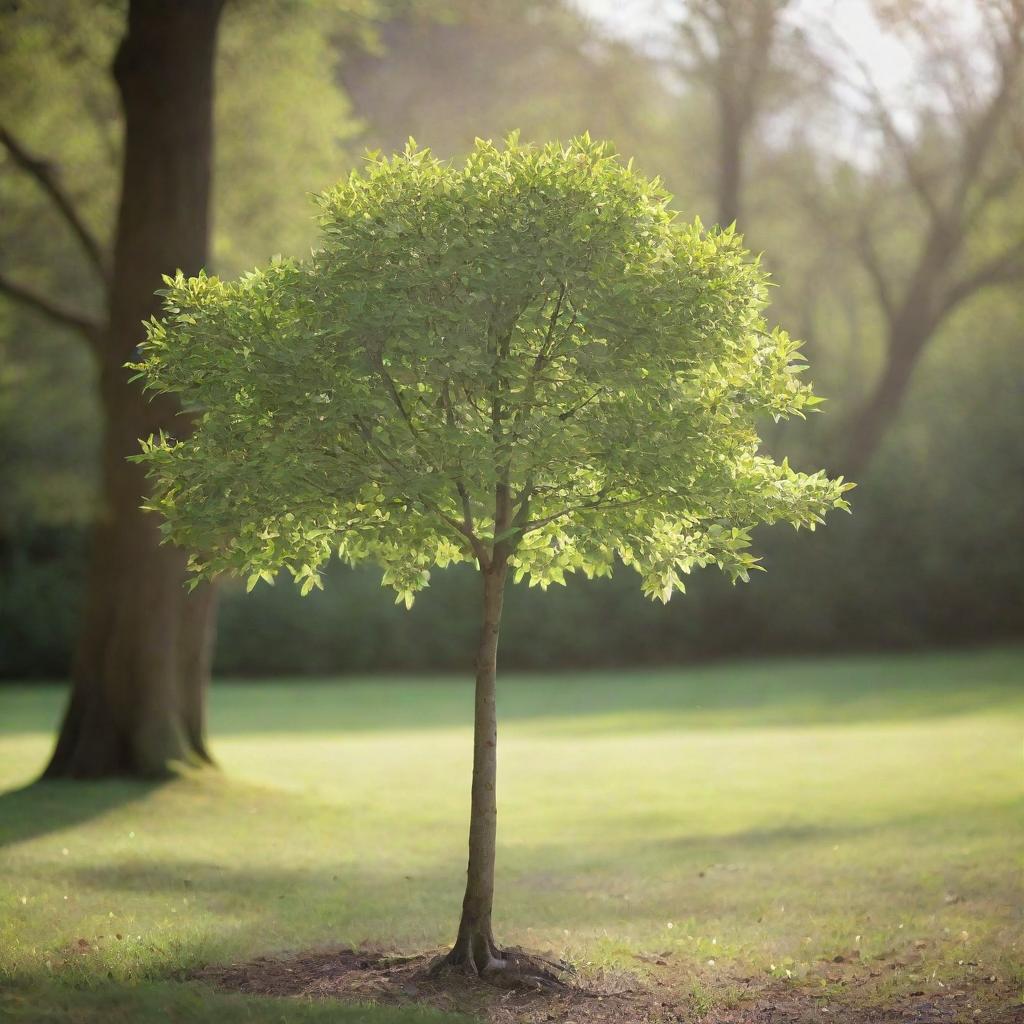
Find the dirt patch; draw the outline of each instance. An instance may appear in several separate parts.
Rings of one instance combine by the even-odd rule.
[[[391,1005],[422,1005],[471,1015],[494,1024],[782,1024],[834,1023],[839,1024],[1024,1024],[1024,1009],[1010,983],[969,964],[956,982],[933,982],[917,988],[893,980],[912,964],[897,957],[864,963],[844,957],[822,963],[799,979],[746,975],[729,967],[688,963],[669,955],[637,957],[637,971],[566,973],[560,990],[496,986],[457,972],[431,973],[431,968],[443,951],[407,957],[367,948],[308,952],[282,959],[263,958],[244,963],[206,967],[192,976],[222,989],[254,995],[326,998]]]

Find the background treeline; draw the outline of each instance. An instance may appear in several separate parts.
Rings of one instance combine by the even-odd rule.
[[[778,286],[771,315],[803,339],[827,413],[804,424],[766,427],[767,441],[856,479],[855,514],[808,538],[778,529],[759,538],[768,572],[735,589],[710,572],[692,577],[687,596],[662,607],[644,601],[632,573],[547,591],[512,589],[502,641],[505,665],[527,667],[660,663],[710,656],[956,644],[1020,638],[1024,624],[1024,188],[1019,31],[1014,4],[984,3],[972,19],[941,17],[942,4],[885,4],[882,30],[903,48],[916,85],[930,75],[927,101],[913,89],[873,91],[870,73],[814,20],[814,6],[781,1],[639,5],[629,34],[617,34],[575,5],[485,2],[378,5],[350,2],[228,5],[217,60],[212,270],[230,276],[276,252],[303,253],[314,239],[307,194],[347,173],[365,147],[395,149],[411,134],[445,156],[460,156],[476,136],[499,136],[513,128],[538,141],[582,132],[611,138],[646,171],[663,175],[683,216],[737,221],[753,250],[763,250]],[[66,675],[77,626],[91,524],[98,512],[96,369],[80,341],[24,304],[0,300],[0,677]],[[477,626],[473,573],[439,573],[409,614],[395,606],[372,573],[336,567],[324,592],[303,599],[284,581],[246,596],[234,584],[223,587],[216,667],[233,674],[460,668]],[[108,71],[123,15],[116,4],[35,2],[5,6],[0,37],[0,116],[35,153],[59,153],[61,179],[98,235],[112,230],[119,140],[117,103]],[[85,308],[96,301],[94,285],[41,191],[8,157],[0,167],[0,270]]]

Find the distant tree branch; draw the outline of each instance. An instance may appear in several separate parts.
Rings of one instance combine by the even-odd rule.
[[[742,76],[739,92],[742,102],[741,114],[744,123],[750,123],[761,100],[761,86],[769,65],[779,28],[779,19],[791,0],[777,0],[773,3],[754,4],[750,19],[747,59],[740,62],[740,72]]]
[[[995,257],[985,262],[953,284],[946,292],[943,302],[942,313],[947,313],[982,289],[992,286],[1011,284],[1024,280],[1024,238],[1005,249]]]
[[[837,46],[857,69],[861,80],[860,87],[844,75],[847,85],[865,97],[874,115],[875,120],[889,146],[899,157],[907,181],[924,205],[933,222],[943,221],[944,214],[929,177],[917,162],[917,155],[912,144],[898,127],[888,107],[887,102],[867,62],[853,51],[849,43],[834,32],[832,38]]]
[[[855,229],[856,249],[887,318],[887,354],[879,380],[866,401],[843,425],[841,466],[856,473],[873,457],[907,394],[915,365],[941,323],[957,307],[985,288],[1024,281],[1024,240],[1012,242],[993,257],[956,271],[976,226],[993,204],[1011,194],[1020,182],[1021,139],[1011,133],[1006,153],[998,152],[1003,135],[1019,129],[1014,117],[1024,63],[1024,0],[1009,0],[1001,17],[993,5],[985,48],[992,57],[995,72],[987,93],[961,89],[973,54],[959,53],[954,59],[940,26],[913,22],[918,39],[925,43],[936,67],[947,71],[941,78],[952,115],[944,128],[946,147],[940,158],[925,135],[902,130],[866,66],[837,38],[837,43],[857,66],[864,83],[859,87],[891,153],[900,161],[904,179],[927,210],[929,225],[903,283],[895,283],[874,242],[868,209],[861,208],[861,224]]]
[[[857,248],[861,261],[873,284],[879,301],[887,317],[891,319],[894,314],[894,303],[886,274],[882,266],[874,240],[866,224],[862,224],[857,236]]]
[[[714,93],[720,104],[729,110],[738,130],[744,131],[756,117],[761,100],[760,86],[770,64],[770,57],[776,42],[781,16],[792,0],[778,0],[740,5],[713,0],[692,0],[684,5],[683,16],[675,25],[683,45],[674,62],[683,75],[699,80]]]
[[[42,315],[61,326],[72,328],[82,334],[93,347],[98,345],[103,325],[82,312],[65,307],[45,296],[0,274],[0,294],[5,294],[14,301]]]
[[[0,126],[0,141],[10,155],[15,165],[32,177],[57,208],[62,217],[72,230],[105,285],[109,281],[105,255],[102,247],[76,209],[71,199],[59,181],[53,165],[29,152],[7,129]]]
[[[704,76],[705,80],[712,79],[716,64],[715,56],[708,48],[705,41],[695,28],[692,20],[686,18],[678,24],[678,30],[687,42],[689,49],[689,54],[694,60],[694,66],[684,66],[684,72],[692,75],[697,74]]]
[[[984,164],[985,159],[1013,105],[1024,59],[1024,4],[1014,3],[1007,19],[1005,47],[994,44],[998,68],[998,83],[988,103],[975,120],[965,130],[960,171],[955,200],[958,207],[962,207]]]
[[[964,222],[967,227],[974,227],[993,203],[1007,196],[1022,178],[1021,165],[1016,161],[1006,163],[999,173],[992,176],[984,185],[980,187],[965,212]],[[1024,156],[1024,146],[1022,146],[1020,155]]]

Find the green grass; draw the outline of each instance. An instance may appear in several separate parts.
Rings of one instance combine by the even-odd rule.
[[[496,924],[501,941],[561,951],[582,962],[637,968],[633,954],[672,951],[687,962],[800,978],[815,962],[859,950],[864,958],[923,942],[927,959],[905,983],[936,985],[963,961],[979,961],[1006,975],[1020,959],[1021,738],[1024,721],[1024,651],[767,663],[641,673],[507,677],[500,681],[499,854]],[[0,790],[0,884],[0,1015],[16,1021],[289,1020],[437,1018],[433,1012],[298,1004],[226,996],[174,980],[198,964],[329,944],[372,943],[408,951],[449,941],[454,935],[464,874],[470,756],[471,688],[466,679],[382,679],[218,685],[213,690],[211,732],[223,775],[153,786],[125,783],[27,785],[45,763],[64,693],[57,686],[0,688]]]

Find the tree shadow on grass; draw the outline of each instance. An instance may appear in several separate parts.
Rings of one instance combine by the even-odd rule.
[[[167,982],[202,964],[301,949],[397,942],[407,949],[431,948],[454,931],[465,861],[439,856],[420,861],[413,875],[401,857],[348,859],[343,855],[347,813],[337,808],[296,805],[291,797],[258,791],[265,814],[260,836],[292,836],[292,846],[267,845],[269,857],[254,865],[214,849],[200,854],[186,842],[154,854],[105,854],[84,865],[57,859],[55,880],[88,903],[85,893],[96,893],[122,917],[138,916],[140,933],[173,912],[176,934],[157,939],[155,953],[148,934],[137,947],[126,948],[103,920],[80,932],[89,942],[88,956],[74,956],[73,975],[52,977],[26,963],[15,979],[42,1013],[10,1016],[15,1021],[82,1020],[84,1024],[168,1019],[161,998],[178,1009],[182,1020],[341,1020],[348,1020],[338,1003],[321,1004],[324,1014],[294,1004],[225,1002],[213,992],[193,1014],[193,997]],[[694,835],[694,822],[680,821],[676,835],[640,840],[612,814],[599,858],[562,834],[560,840],[501,848],[504,940],[522,938],[529,926],[553,935],[565,926],[587,934],[630,927],[658,912],[669,894],[698,919],[755,920],[764,909],[765,891],[756,881],[793,851],[849,840],[891,836],[905,849],[905,842],[936,824],[928,815],[910,813],[871,822],[781,822],[732,832]],[[214,816],[244,813],[248,787],[226,784],[201,787],[210,802],[201,816],[176,821],[182,838]],[[301,821],[311,814],[317,826],[338,829],[339,861],[305,860]],[[856,876],[888,870],[889,864],[855,863],[833,873],[832,892],[815,904],[814,914],[830,912],[850,899],[843,886]],[[961,829],[989,832],[1012,811],[1010,803],[999,803],[957,819]],[[785,872],[773,884],[772,897],[787,902],[806,880]],[[77,976],[94,986],[115,970],[106,995],[80,996],[69,989]],[[121,790],[122,801],[145,795],[142,786],[104,784]],[[397,1009],[394,1017],[371,1015],[362,1018],[369,1024],[409,1019]],[[790,912],[798,929],[809,912],[795,903]],[[31,800],[35,786],[0,799]],[[936,915],[944,912],[943,892],[936,890],[934,896]],[[120,984],[122,970],[141,982]],[[189,786],[178,791],[191,800],[197,791]],[[66,786],[56,796],[75,803]],[[93,815],[115,805],[92,806]],[[34,799],[25,813],[40,811]],[[916,889],[905,898],[923,898]]]
[[[1024,650],[995,650],[980,653],[822,659],[792,659],[638,671],[622,670],[498,675],[499,723],[546,733],[600,734],[689,729],[783,728],[920,721],[973,713],[1019,711],[1024,705]],[[214,733],[222,736],[269,732],[321,732],[358,733],[472,726],[472,682],[468,674],[462,678],[398,677],[284,680],[279,685],[230,683],[216,687],[213,703]]]
[[[1024,648],[970,652],[835,658],[771,659],[758,662],[682,666],[666,669],[570,671],[547,674],[501,673],[498,683],[499,719],[501,724],[548,734],[634,733],[669,730],[755,729],[908,722],[979,713],[1020,713],[1024,708]],[[395,675],[218,682],[211,694],[211,732],[214,738],[280,733],[358,734],[472,727],[472,674],[458,676]],[[57,686],[0,686],[0,736],[50,732],[63,695]]]
[[[146,798],[165,784],[165,780],[139,781],[131,780],[77,781],[48,780],[35,782],[20,788],[0,793],[0,849],[87,822],[112,810]]]
[[[470,1018],[422,1007],[410,1006],[399,1007],[371,1006],[364,1003],[346,1003],[331,999],[314,1001],[289,998],[250,997],[219,992],[206,985],[165,981],[140,984],[105,982],[85,989],[65,986],[41,978],[21,982],[0,994],[0,1018],[13,1024],[118,1024],[142,1024],[172,1020],[208,1024],[279,1024],[284,1020],[298,1024],[462,1024],[470,1024]]]
[[[444,925],[454,925],[464,868],[462,858],[428,861],[411,874],[391,860],[293,866],[286,862],[241,867],[230,859],[206,860],[187,856],[143,861],[129,858],[65,869],[69,888],[166,897],[218,909],[236,926],[238,916],[271,917],[303,933],[311,923],[305,916],[313,906],[331,923],[329,938],[365,939],[367,934],[383,941],[413,903],[425,909],[444,935]],[[667,884],[684,884],[693,897],[699,887],[718,883],[731,889],[730,872],[755,873],[801,852],[816,856],[823,846],[888,838],[895,845],[894,864],[911,843],[947,830],[950,823],[929,813],[906,813],[870,822],[781,822],[776,825],[697,835],[680,828],[677,834],[637,840],[631,828],[616,829],[614,818],[597,860],[587,842],[579,846],[570,835],[560,843],[542,842],[499,848],[501,886],[514,906],[515,894],[544,894],[544,901],[557,904],[557,913],[570,913],[572,927],[598,927],[637,911],[626,906],[611,911],[581,894],[620,875],[632,885],[638,877]],[[972,833],[995,833],[1019,811],[1019,802],[1011,799],[956,815],[957,827]],[[858,862],[844,866],[843,872],[871,874],[881,868],[876,862]],[[741,898],[760,903],[764,893],[750,888]],[[545,924],[546,912],[539,911],[540,920],[526,923]],[[339,819],[339,835],[344,835],[344,823]]]

